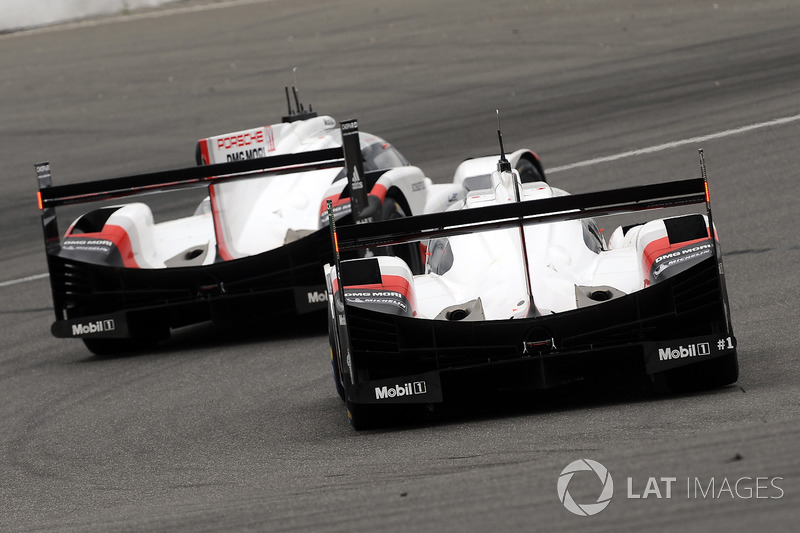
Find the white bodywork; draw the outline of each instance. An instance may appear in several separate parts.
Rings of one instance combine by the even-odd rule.
[[[523,318],[531,311],[522,255],[523,249],[520,230],[515,227],[448,238],[449,250],[454,260],[451,268],[441,275],[430,273],[414,278],[419,317],[435,318],[444,308],[480,298],[486,319]],[[580,220],[528,226],[524,228],[525,245],[534,304],[540,313],[560,312],[576,308],[576,286],[607,286],[628,293],[643,288],[643,278],[640,274],[640,257],[633,246],[597,253],[588,247],[584,238],[584,226]],[[500,180],[501,174],[493,173],[494,189],[473,192],[459,208],[466,209],[515,201],[513,184]],[[568,194],[562,190],[540,183],[519,184],[523,202]],[[518,179],[517,173],[513,171],[503,177]]]
[[[667,233],[663,220],[654,220],[634,227],[626,233],[618,227],[607,243],[590,219],[545,223],[518,228],[484,231],[429,241],[427,273],[414,276],[408,270],[405,277],[410,280],[408,299],[415,303],[414,317],[443,320],[448,309],[461,306],[466,310],[470,303],[480,298],[481,319],[491,320],[515,318],[564,312],[643,289],[650,284],[649,264],[669,256],[670,244],[658,247],[659,239],[666,240]],[[467,191],[466,197],[450,206],[449,210],[470,209],[519,201],[532,201],[569,194],[544,182],[522,183],[516,170],[501,172],[493,170],[497,158],[481,158],[463,162],[454,175],[454,186],[469,188],[481,182],[489,188]],[[381,271],[396,269],[399,259],[379,256]],[[330,266],[326,270],[331,288],[336,271]],[[705,252],[686,254],[683,259],[693,259]],[[431,251],[438,246],[438,257]],[[526,262],[529,275],[526,280],[525,269]]]
[[[91,237],[117,245],[124,257],[126,266],[145,268],[206,265],[222,260],[238,259],[275,249],[320,229],[326,199],[337,200],[347,184],[341,168],[328,169],[234,180],[209,186],[209,195],[191,216],[155,223],[149,206],[141,202],[126,204],[113,213],[102,229],[92,233]],[[328,115],[231,133],[200,140],[198,149],[204,163],[211,164],[332,148],[341,146],[341,133],[335,120]],[[408,165],[389,143],[376,136],[363,132],[359,134],[362,151],[370,149],[372,169],[387,169],[370,193],[402,200],[406,216],[443,208],[464,195],[454,194],[450,185],[435,185],[416,167]],[[65,246],[75,243],[76,250],[83,235],[75,229],[77,219],[66,233]]]

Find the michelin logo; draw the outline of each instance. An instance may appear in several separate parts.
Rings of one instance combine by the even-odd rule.
[[[657,278],[666,270],[672,267],[688,261],[692,261],[712,253],[711,243],[692,247],[682,250],[664,254],[655,259],[654,266],[653,277]]]
[[[667,259],[681,258],[682,256],[709,253],[711,250],[711,244],[702,244],[704,245],[695,246],[691,247],[681,250],[664,254],[656,258],[655,262],[658,263]]]
[[[705,343],[690,344],[687,346],[679,346],[676,348],[669,348],[659,349],[659,360],[664,361],[674,359],[680,359],[684,358],[709,355],[711,352],[709,343],[705,342]]]
[[[423,394],[427,393],[426,381],[418,381],[418,382],[399,384],[392,387],[382,386],[384,387],[375,387],[375,395],[378,400],[382,399],[399,397]]]
[[[87,323],[80,323],[72,325],[72,332],[73,336],[77,336],[110,331],[115,330],[115,321],[110,319],[108,320],[103,320]]]

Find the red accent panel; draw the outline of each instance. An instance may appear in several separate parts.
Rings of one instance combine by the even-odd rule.
[[[656,258],[669,250],[670,246],[668,237],[665,236],[650,242],[645,248],[642,255],[642,264],[645,286],[649,285],[649,277],[652,265]]]
[[[114,225],[104,225],[102,232],[96,232],[84,233],[77,235],[68,235],[69,237],[95,239],[104,239],[112,242],[119,252],[123,262],[123,265],[127,268],[139,268],[138,264],[135,260],[130,238],[127,232],[123,227]]]
[[[217,248],[221,258],[226,261],[233,260],[234,258],[228,249],[225,240],[218,203],[216,199],[215,188],[213,185],[209,187],[209,193],[212,212],[212,216],[214,224],[215,237],[217,245]]]
[[[325,198],[321,201],[319,214],[322,215],[327,209],[327,200],[331,200],[333,207],[336,207],[350,202],[350,197],[341,198],[340,195],[336,195]],[[383,203],[387,193],[387,189],[384,185],[376,184],[368,195],[375,196]]]
[[[669,243],[669,238],[665,236],[651,242],[646,246],[642,256],[642,262],[644,278],[644,287],[649,286],[649,279],[652,266],[657,258],[673,251],[697,243],[708,240],[708,237],[672,244]]]
[[[336,207],[350,202],[350,198],[341,198],[340,195],[336,195],[323,199],[320,205],[320,212],[319,210],[320,217],[327,209],[327,200],[331,200],[333,207]]]
[[[413,314],[416,314],[416,304],[414,295],[411,289],[410,282],[405,277],[397,275],[382,275],[382,284],[345,285],[345,289],[367,289],[393,291],[402,294],[408,301],[411,307]],[[333,279],[333,290],[335,294],[338,290],[338,279]]]
[[[371,190],[370,194],[379,198],[382,204],[384,201],[387,193],[387,189],[384,185],[376,183]]]
[[[198,142],[200,143],[201,156],[203,161],[206,165],[210,164],[210,160],[208,147],[208,143],[207,139],[202,139]]]
[[[106,234],[111,233],[112,237],[110,240],[114,242],[121,254],[124,265],[129,268],[140,268],[135,259],[131,243],[130,237],[125,229],[119,226],[108,225],[103,228],[102,234]]]

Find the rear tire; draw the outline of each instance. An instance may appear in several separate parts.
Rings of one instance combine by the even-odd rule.
[[[362,404],[354,403],[346,399],[346,410],[349,421],[354,430],[361,431],[371,429],[376,427],[378,418],[376,413],[381,409],[377,406],[369,404]]]
[[[339,360],[340,356],[337,343],[335,329],[335,323],[329,313],[328,318],[329,342],[331,353],[331,361],[333,377],[336,391],[339,397],[343,400],[345,399],[345,391],[341,381],[341,375],[339,369]]]
[[[520,176],[521,183],[543,182],[547,182],[543,173],[536,166],[533,162],[526,158],[521,158],[516,165],[516,169]]]
[[[408,266],[414,275],[425,274],[425,266],[420,249],[420,244],[417,242],[410,242],[410,243],[386,247],[385,252],[378,255],[393,255],[403,260]],[[408,216],[402,207],[399,202],[388,196],[383,203],[381,214],[381,220],[391,220]]]

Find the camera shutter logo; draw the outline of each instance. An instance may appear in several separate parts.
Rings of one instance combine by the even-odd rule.
[[[607,469],[601,464],[595,461],[588,459],[580,459],[568,464],[561,473],[558,480],[557,487],[559,499],[566,509],[575,514],[581,516],[591,516],[597,514],[607,507],[613,495],[613,481],[611,476]],[[581,471],[593,471],[601,481],[603,489],[595,503],[580,504],[574,501],[568,490],[568,486],[575,473]]]

